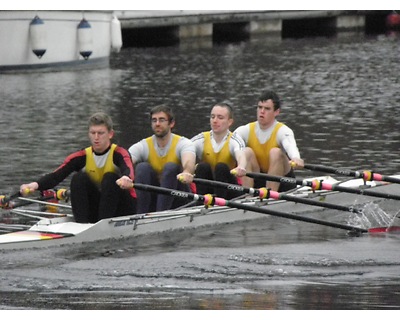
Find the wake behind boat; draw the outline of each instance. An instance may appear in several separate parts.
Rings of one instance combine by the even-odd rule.
[[[118,217],[102,220],[94,224],[82,224],[74,222],[72,215],[55,216],[41,217],[39,212],[15,208],[11,210],[16,214],[36,216],[40,220],[28,229],[0,235],[0,249],[19,249],[54,246],[124,238],[168,232],[181,229],[189,229],[226,224],[257,219],[267,219],[272,215],[282,216],[286,218],[325,225],[359,233],[369,232],[378,230],[385,231],[393,217],[384,217],[383,225],[355,226],[349,225],[346,220],[339,223],[327,221],[310,217],[316,210],[321,213],[321,207],[315,203],[336,205],[340,203],[343,207],[348,206],[349,216],[360,215],[360,208],[366,204],[374,202],[378,198],[362,194],[356,195],[330,190],[314,190],[306,185],[284,194],[299,199],[311,199],[315,205],[277,199],[271,199],[261,200],[257,197],[243,198],[225,202],[228,205],[212,206],[198,205],[191,207],[152,213]],[[400,186],[395,184],[386,184],[371,182],[367,184],[361,179],[352,179],[342,182],[328,176],[312,178],[304,181],[312,181],[316,180],[357,190],[361,187],[382,194],[383,198],[391,194],[399,193]],[[179,196],[185,195],[176,191],[167,189],[172,194]],[[203,196],[188,194],[196,198]],[[365,216],[359,219],[361,225]],[[135,187],[151,187],[138,185]]]

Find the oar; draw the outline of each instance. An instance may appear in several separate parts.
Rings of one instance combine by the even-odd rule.
[[[20,196],[22,196],[21,195],[20,191],[18,191],[13,194],[8,196],[2,195],[0,195],[0,207],[3,208],[7,208],[10,202],[11,201],[16,198]]]
[[[14,213],[25,216],[38,219],[43,219],[45,218],[41,216],[63,217],[73,217],[73,214],[58,213],[54,213],[39,211],[34,210],[18,209],[12,209],[11,212]]]
[[[218,181],[211,181],[206,179],[194,178],[193,180],[195,183],[212,186],[226,188],[224,189],[232,190],[257,196],[261,199],[267,199],[284,200],[292,202],[301,203],[313,206],[325,207],[326,208],[362,214],[362,211],[352,207],[348,207],[330,203],[321,202],[306,198],[301,198],[296,196],[284,194],[264,188],[257,189],[251,188],[247,188],[242,186],[225,183]]]
[[[156,186],[134,183],[133,187],[141,190],[160,193],[174,197],[177,197],[185,199],[194,200],[203,202],[207,206],[213,206],[211,205],[223,206],[261,213],[279,217],[301,221],[311,223],[327,226],[360,233],[375,232],[375,229],[367,229],[346,225],[325,221],[303,216],[296,215],[288,213],[280,212],[271,210],[264,207],[259,207],[245,204],[216,197],[212,197],[211,195],[202,195],[185,192]]]
[[[361,171],[356,171],[345,169],[332,167],[321,165],[305,164],[303,168],[310,170],[317,171],[351,177],[364,179],[364,181],[383,181],[392,183],[396,183],[400,184],[400,179],[393,177],[380,174],[369,170]]]
[[[19,207],[28,205],[34,203],[44,204],[54,206],[62,206],[55,203],[49,202],[46,200],[64,200],[68,199],[70,195],[70,191],[66,189],[59,189],[57,190],[46,190],[41,192],[42,196],[38,198],[27,198],[23,197],[19,191],[9,196],[0,195],[0,208],[7,209],[11,209]],[[22,201],[17,204],[11,201],[17,198]],[[69,208],[71,206],[63,206]]]
[[[302,186],[306,186],[310,187],[314,190],[322,190],[337,191],[341,192],[358,194],[375,197],[396,200],[400,200],[400,195],[389,194],[385,193],[376,192],[368,189],[362,189],[346,187],[341,186],[334,184],[327,183],[317,179],[311,180],[300,180],[295,178],[275,176],[262,173],[247,173],[246,175],[252,178],[259,178],[272,181],[281,182],[287,182],[295,184]]]
[[[19,199],[24,201],[24,206],[27,203],[34,204],[34,203],[39,204],[41,204],[51,206],[64,208],[68,209],[72,209],[72,205],[68,205],[44,201],[50,199],[54,199],[53,197],[46,199],[42,200],[42,198],[37,199],[33,199],[29,198],[19,197]],[[15,205],[11,207],[13,209],[19,207],[19,205]],[[26,203],[25,202],[26,200]]]

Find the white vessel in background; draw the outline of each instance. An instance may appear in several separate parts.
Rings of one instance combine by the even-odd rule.
[[[118,52],[122,47],[122,41],[121,24],[112,11],[73,11],[69,10],[49,11],[0,11],[0,73],[11,72],[50,71],[107,67],[111,52]]]

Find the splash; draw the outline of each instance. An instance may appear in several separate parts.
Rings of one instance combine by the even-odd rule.
[[[388,227],[392,225],[398,213],[394,216],[386,212],[375,203],[367,203],[361,210],[361,214],[351,216],[350,219],[349,224],[354,225],[360,226],[362,228],[368,229],[377,228],[381,228]]]

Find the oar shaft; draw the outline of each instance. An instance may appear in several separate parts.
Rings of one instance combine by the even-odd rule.
[[[346,212],[363,213],[356,208],[343,206],[331,203],[316,201],[311,199],[305,198],[301,198],[296,196],[283,194],[276,192],[272,191],[266,192],[268,191],[263,192],[259,189],[248,188],[237,185],[234,185],[217,181],[212,181],[205,179],[194,178],[194,182],[200,184],[221,187],[227,189],[259,196],[260,194],[267,195],[269,199],[284,200],[292,202],[300,203],[308,205],[315,206],[337,210],[346,211]]]
[[[387,199],[400,200],[400,195],[390,194],[378,192],[368,189],[362,189],[346,187],[341,186],[327,183],[316,180],[310,181],[284,177],[274,176],[262,173],[247,173],[246,175],[250,177],[255,177],[260,178],[271,181],[282,182],[286,182],[295,183],[300,186],[308,186],[316,190],[327,190],[343,192],[363,195]]]
[[[400,184],[400,179],[394,177],[388,176],[383,176],[382,174],[381,179],[383,180],[374,179],[377,181],[383,181],[393,183]],[[374,178],[376,175],[377,174],[374,174]]]
[[[278,182],[282,183],[285,182],[292,184],[296,184],[300,186],[311,186],[311,184],[309,181],[297,179],[296,178],[286,177],[275,176],[263,173],[256,173],[252,172],[252,173],[249,172],[245,175],[251,178],[254,178],[263,179],[267,181],[271,181]]]
[[[339,175],[353,177],[358,178],[362,177],[362,173],[361,172],[344,169],[337,168],[321,165],[305,164],[303,168],[314,171],[318,171],[328,173],[337,174]]]
[[[295,202],[316,206],[337,210],[350,212],[362,214],[362,211],[352,207],[348,207],[336,204],[324,202],[321,202],[310,199],[305,198],[301,198],[294,196],[283,194],[279,194],[279,199],[284,200]]]
[[[351,231],[355,231],[363,233],[368,232],[368,230],[361,228],[320,220],[309,217],[301,216],[282,212],[274,211],[270,209],[262,207],[258,207],[250,205],[243,204],[235,201],[231,201],[220,198],[213,198],[213,203],[209,203],[211,197],[180,191],[164,188],[150,185],[138,184],[136,182],[133,186],[134,188],[146,191],[159,193],[172,196],[177,197],[202,201],[206,205],[211,205],[226,206],[234,208],[266,214],[310,223],[328,226],[332,227]]]
[[[175,197],[191,200],[198,200],[203,202],[206,198],[202,195],[195,194],[183,191],[180,191],[156,186],[137,183],[134,183],[132,187],[140,190],[159,193]]]
[[[393,183],[400,184],[400,179],[394,177],[382,175],[378,173],[374,173],[371,171],[363,171],[362,176],[365,181],[383,181]]]
[[[357,231],[363,233],[369,232],[365,229],[337,223],[320,220],[309,217],[290,214],[288,213],[272,211],[268,209],[261,207],[252,206],[236,202],[232,202],[227,200],[221,203],[227,206],[245,210],[248,210],[257,212],[276,216],[305,222],[328,226],[345,230],[353,231]]]
[[[225,183],[220,181],[210,180],[198,178],[194,178],[193,181],[197,184],[207,185],[210,186],[224,188],[230,190],[249,194],[258,196],[259,194],[259,190],[252,188],[244,187],[240,185],[237,185]]]
[[[34,199],[22,197],[19,197],[20,200],[26,201],[25,205],[27,203],[33,204],[34,203],[46,205],[50,206],[59,207],[70,209],[72,209],[71,205],[67,205],[56,203],[51,202],[47,201],[44,201],[40,199]],[[16,208],[18,206],[13,206],[13,208]],[[54,198],[50,198],[48,199],[52,199]]]
[[[357,178],[361,178],[367,181],[383,181],[387,182],[400,184],[400,179],[395,177],[388,176],[373,172],[369,170],[359,171],[348,170],[348,169],[337,168],[321,165],[305,164],[303,168],[314,171],[318,171],[327,173],[331,173],[339,175],[352,177]]]

